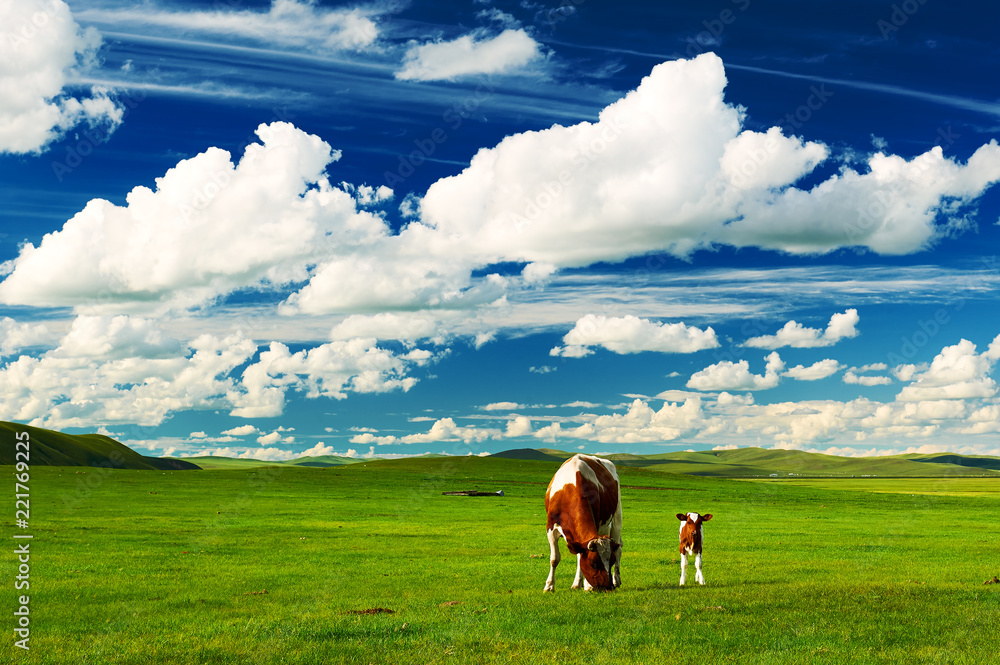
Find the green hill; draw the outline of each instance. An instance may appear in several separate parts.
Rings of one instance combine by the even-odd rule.
[[[867,457],[843,457],[795,450],[751,448],[726,450],[698,451],[679,451],[652,455],[614,454],[601,456],[611,460],[618,466],[635,466],[666,473],[726,477],[786,477],[791,476],[856,477],[876,476],[889,477],[963,476],[1000,475],[1000,458],[950,454]],[[562,461],[573,454],[551,449],[517,449],[495,454],[494,457],[544,461]]]
[[[355,458],[331,455],[324,455],[326,456],[302,457],[288,461],[287,464],[298,466],[325,467],[339,466],[357,463],[362,460]]]
[[[572,455],[566,457],[549,454],[550,451],[524,448],[520,449],[513,449],[504,451],[490,455],[490,457],[512,459],[538,461],[562,461]],[[561,451],[555,451],[554,452],[561,453]]]
[[[173,470],[200,469],[198,465],[181,460],[144,456],[107,436],[96,434],[73,435],[16,423],[0,421],[0,435],[7,444],[0,446],[0,465],[12,465],[17,462],[15,441],[18,433],[28,432],[30,444],[29,464],[33,466],[39,465],[56,466],[100,466],[130,469],[155,470]]]

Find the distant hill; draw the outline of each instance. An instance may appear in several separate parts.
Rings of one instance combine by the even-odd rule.
[[[339,466],[349,464],[353,464],[362,461],[361,459],[330,455],[325,456],[303,457],[288,461],[287,464],[298,466],[326,467]]]
[[[573,455],[568,453],[566,457],[551,455],[546,451],[527,448],[521,449],[513,449],[504,451],[490,455],[492,457],[511,459],[538,461],[562,461]]]
[[[218,456],[202,456],[178,458],[179,460],[196,464],[203,469],[209,470],[216,469],[244,469],[265,466],[299,466],[324,468],[356,463],[369,460],[328,455],[327,456],[303,457],[285,461],[272,461],[247,458],[237,458]]]
[[[725,477],[786,477],[790,476],[857,477],[872,476],[895,477],[1000,475],[1000,459],[991,457],[967,456],[947,453],[932,455],[909,455],[870,457],[843,457],[795,450],[767,449],[752,447],[727,450],[687,452],[681,451],[651,455],[620,454],[602,455],[619,466],[635,466],[668,473]],[[492,456],[526,460],[559,462],[574,454],[551,449],[516,449],[498,453]]]
[[[43,465],[54,466],[101,466],[128,469],[155,470],[198,470],[200,466],[181,460],[144,456],[110,437],[98,434],[73,435],[36,427],[0,421],[0,436],[6,443],[0,447],[0,465],[12,465],[16,463],[16,435],[21,432],[28,432],[30,444],[29,464],[33,466]]]

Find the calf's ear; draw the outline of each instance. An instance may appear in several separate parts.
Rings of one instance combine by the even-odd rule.
[[[587,543],[587,550],[592,552],[597,550],[597,540],[596,538],[591,540]]]
[[[702,516],[702,521],[707,521],[711,519],[712,519],[713,515],[711,514],[707,514]]]
[[[685,521],[688,519],[687,518],[686,514],[677,513],[676,516],[680,521]]]

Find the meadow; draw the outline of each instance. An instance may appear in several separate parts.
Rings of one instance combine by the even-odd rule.
[[[1000,572],[995,520],[1000,504],[1000,478],[736,480],[676,475],[648,469],[620,467],[624,514],[623,588],[607,594],[569,590],[575,565],[565,551],[553,594],[541,593],[549,567],[543,508],[544,488],[559,463],[490,458],[434,458],[369,462],[329,468],[271,467],[193,471],[151,471],[45,467],[32,468],[31,652],[14,649],[10,629],[0,651],[3,662],[60,663],[589,663],[1000,663],[994,641],[1000,627],[1000,586],[982,583]],[[705,586],[680,587],[676,512],[714,513],[705,530]],[[14,557],[5,555],[1,613],[12,629]],[[443,490],[504,490],[504,497],[442,497]]]

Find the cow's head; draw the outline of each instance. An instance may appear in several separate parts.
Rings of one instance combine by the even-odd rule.
[[[612,564],[612,554],[621,546],[612,542],[610,536],[599,536],[589,541],[586,546],[586,550],[580,560],[581,572],[593,588],[601,590],[612,590],[614,587],[611,574]]]
[[[689,523],[697,527],[700,523],[712,520],[712,514],[701,515],[697,513],[689,513],[685,514],[679,513],[675,515],[680,521]]]

